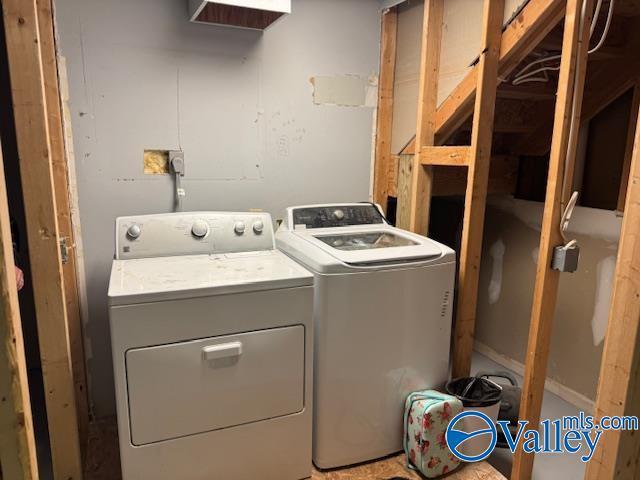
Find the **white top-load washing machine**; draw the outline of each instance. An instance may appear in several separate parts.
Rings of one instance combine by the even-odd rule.
[[[200,212],[124,217],[116,220],[116,256],[112,268],[108,294],[123,480],[178,479],[182,480],[241,479],[295,480],[311,476],[312,338],[313,275],[275,248],[272,222],[269,214]]]
[[[314,426],[313,461],[319,468],[330,468],[366,461],[396,452],[403,448],[403,409],[406,396],[412,391],[442,386],[448,377],[449,367],[452,303],[455,271],[455,254],[453,250],[428,238],[398,229],[388,224],[376,205],[359,203],[289,207],[285,221],[276,234],[276,243],[279,248],[315,273],[314,327],[315,331],[314,376]]]

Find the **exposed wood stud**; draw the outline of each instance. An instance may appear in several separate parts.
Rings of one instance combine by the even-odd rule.
[[[454,344],[452,364],[452,374],[454,378],[469,375],[473,345],[484,220],[491,154],[495,105],[498,80],[498,68],[504,6],[504,0],[485,0],[483,12],[482,51],[477,70],[478,83],[476,93],[466,192],[458,280],[457,308],[454,335]]]
[[[425,0],[422,40],[417,122],[417,143],[420,147],[427,146],[433,146],[435,141],[435,116],[437,105],[438,76],[444,4],[444,0]],[[398,211],[408,210],[407,216],[401,215],[398,220],[402,219],[404,223],[396,222],[398,226],[417,233],[426,234],[428,229],[428,224],[433,172],[431,167],[421,165],[419,155],[413,155],[412,166],[410,172],[409,191],[407,196],[399,197],[398,202]]]
[[[69,340],[76,396],[81,443],[81,447],[85,446],[88,433],[89,414],[86,379],[83,336],[77,285],[73,226],[71,220],[67,167],[58,77],[58,66],[55,41],[52,0],[37,0],[39,29],[47,113],[51,147],[51,157],[59,233],[60,237],[65,237],[72,250],[68,256],[68,262],[63,265],[64,285],[67,311]]]
[[[559,225],[562,212],[563,181],[565,170],[565,161],[575,161],[575,157],[568,157],[570,146],[570,127],[574,97],[579,105],[582,100],[582,79],[576,79],[576,74],[584,74],[584,70],[576,67],[578,63],[586,62],[587,56],[589,28],[584,28],[580,37],[580,18],[583,5],[586,1],[586,12],[585,25],[589,25],[593,6],[593,0],[568,0],[564,25],[563,44],[554,121],[554,125],[544,212],[542,224],[538,262],[534,293],[520,412],[520,419],[528,422],[529,428],[535,429],[539,423],[545,384],[552,326],[554,317],[559,280],[559,272],[551,269],[551,260],[554,247],[564,244]],[[534,456],[518,449],[515,454],[511,478],[515,480],[530,480],[532,475]]]
[[[3,398],[0,404],[0,478],[20,480],[38,480],[35,443],[27,377],[24,345],[15,278],[10,221],[9,216],[2,155],[0,150],[0,324],[0,389]]]
[[[470,147],[460,146],[446,146],[430,147],[424,146],[420,152],[420,163],[423,165],[461,166],[467,166],[469,163],[469,159],[471,151]]]
[[[395,71],[397,27],[397,6],[385,11],[382,16],[381,33],[381,53],[378,98],[374,177],[373,198],[375,203],[379,204],[386,213],[387,199],[389,195],[389,173],[391,165],[391,139],[393,115],[393,102]]]
[[[640,225],[640,122],[636,122],[635,143],[630,168],[627,193],[611,302],[595,405],[595,417],[609,416],[638,415],[638,403],[640,392]],[[640,475],[637,459],[640,443],[636,432],[606,431],[602,436],[594,455],[586,467],[585,480],[635,479]],[[638,119],[638,105],[634,102],[635,111],[634,117]]]
[[[30,260],[33,270],[39,273],[32,277],[40,347],[54,479],[80,480],[82,476],[80,446],[74,381],[70,357],[64,281],[59,244],[59,234],[52,166],[52,147],[49,130],[42,58],[41,54],[37,4],[35,0],[4,0],[2,4],[9,62],[21,179],[23,187]]]
[[[397,198],[396,225],[401,227],[409,224],[409,210],[403,206],[408,204],[411,193],[411,184],[414,155],[399,155],[398,164]]]

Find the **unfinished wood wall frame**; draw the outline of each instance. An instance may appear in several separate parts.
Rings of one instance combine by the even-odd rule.
[[[425,0],[424,9],[421,56],[416,135],[416,153],[409,164],[401,171],[407,178],[400,179],[400,172],[398,182],[403,184],[403,194],[398,197],[398,211],[396,224],[400,227],[421,234],[427,235],[432,186],[433,182],[433,167],[422,163],[419,154],[420,148],[434,146],[435,141],[438,77],[444,6],[444,0]]]
[[[471,143],[469,151],[469,161],[459,265],[456,319],[454,327],[454,336],[452,366],[452,377],[469,376],[473,348],[482,242],[492,144],[495,105],[498,80],[498,67],[501,41],[504,0],[485,0],[483,12],[482,48],[477,71],[477,81]]]
[[[453,361],[453,376],[467,375],[470,368],[476,310],[476,304],[485,207],[490,164],[498,69],[500,53],[504,0],[488,0],[484,1],[481,53],[474,77],[477,81],[472,129],[471,146],[435,146],[438,68],[443,14],[443,1],[429,0],[425,4],[415,153],[409,163],[407,156],[402,156],[398,181],[398,201],[397,226],[422,234],[427,234],[433,182],[434,166],[467,167],[467,176],[461,252],[460,261]]]
[[[68,247],[67,261],[62,264],[64,281],[69,341],[76,396],[77,410],[81,444],[81,448],[85,447],[88,432],[89,412],[83,336],[76,272],[76,261],[74,232],[71,219],[68,176],[68,166],[63,128],[61,101],[58,72],[58,64],[56,51],[52,0],[36,0],[38,11],[38,19],[45,91],[48,124],[51,144],[51,158],[59,234]]]
[[[498,79],[499,83],[511,73],[521,61],[525,59],[538,44],[558,23],[564,16],[566,0],[530,0],[518,15],[506,28],[502,34],[500,48]],[[442,144],[456,131],[473,112],[478,73],[477,63],[437,109],[435,119],[436,144]],[[416,142],[415,138],[403,149],[402,154],[412,154],[416,152]]]
[[[635,140],[628,178],[628,185],[613,290],[595,405],[595,416],[599,419],[605,416],[639,415],[640,389],[640,233],[640,132],[638,105],[634,102],[635,111],[631,117],[636,119],[636,128],[631,137]],[[640,475],[640,468],[637,461],[640,448],[640,441],[636,432],[608,431],[604,432],[593,457],[586,467],[585,480],[637,479]]]
[[[561,60],[547,185],[532,310],[519,419],[528,421],[532,427],[539,424],[546,377],[552,327],[558,291],[560,272],[551,269],[551,261],[554,248],[565,243],[560,230],[564,190],[565,173],[572,173],[575,156],[577,135],[570,135],[571,118],[580,118],[580,114],[589,39],[589,28],[584,28],[580,37],[580,22],[582,7],[586,2],[586,26],[591,23],[593,0],[567,0]],[[518,449],[515,454],[511,479],[528,480],[532,477],[534,456]]]
[[[42,41],[38,22],[41,6],[34,0],[2,0],[4,18],[21,178],[24,195],[30,263],[35,273],[32,277],[41,357],[54,477],[57,480],[78,480],[82,478],[80,443],[74,378],[69,343],[64,277],[59,242],[60,238],[54,176],[53,151],[58,141],[51,138],[49,124],[51,112],[48,108],[46,90],[57,81],[45,78],[53,69],[43,64]]]
[[[391,140],[393,117],[393,108],[396,50],[397,28],[398,19],[397,6],[384,11],[382,15],[381,30],[381,52],[379,82],[377,117],[375,155],[373,199],[386,213],[390,182],[389,178],[394,167],[391,149]]]
[[[20,480],[37,480],[38,476],[34,435],[26,368],[26,363],[16,284],[9,212],[1,150],[0,148],[0,343],[0,389],[3,393],[3,400],[0,404],[0,478]]]

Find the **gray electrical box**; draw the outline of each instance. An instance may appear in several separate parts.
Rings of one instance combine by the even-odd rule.
[[[554,248],[554,251],[551,268],[558,271],[571,273],[577,271],[579,260],[580,250],[579,245],[575,244],[568,247],[566,246],[558,246]]]

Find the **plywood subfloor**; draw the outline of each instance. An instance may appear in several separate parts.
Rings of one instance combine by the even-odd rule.
[[[92,423],[90,430],[88,443],[85,480],[121,480],[116,423],[114,419]],[[313,470],[312,480],[421,480],[421,476],[405,467],[404,455],[397,455],[383,460],[350,468],[320,472]],[[445,478],[449,480],[505,480],[505,478],[486,462],[482,462],[463,466]]]

